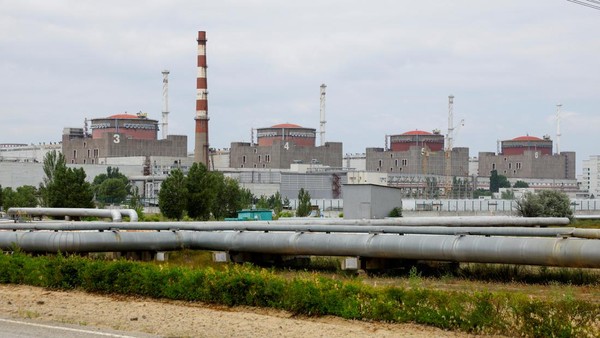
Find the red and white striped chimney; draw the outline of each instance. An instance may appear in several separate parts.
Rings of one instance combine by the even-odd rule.
[[[196,105],[195,128],[195,139],[194,162],[204,163],[208,168],[209,164],[208,119],[207,78],[206,49],[206,31],[199,31],[197,40],[198,44],[197,67],[198,71],[197,80],[197,96]]]

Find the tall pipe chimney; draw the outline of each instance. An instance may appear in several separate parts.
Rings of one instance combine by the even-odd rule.
[[[446,144],[446,150],[451,151],[452,151],[453,147],[454,126],[453,123],[453,112],[454,96],[449,94],[448,99],[449,99],[448,104],[448,130]]]
[[[209,167],[208,152],[209,154],[208,131],[208,102],[207,97],[208,93],[207,88],[207,78],[206,49],[206,31],[199,31],[197,40],[198,44],[197,66],[198,70],[197,81],[197,96],[196,105],[195,128],[195,140],[194,161],[202,163]]]
[[[166,139],[168,135],[168,116],[169,112],[168,105],[168,76],[170,72],[168,70],[164,70],[162,71],[163,79],[163,100],[162,123],[162,139]]]
[[[325,126],[326,122],[325,113],[325,106],[326,100],[325,102],[326,90],[327,85],[323,84],[320,87],[320,145],[323,146],[325,145]]]
[[[560,138],[561,134],[560,129],[560,116],[561,112],[562,104],[557,104],[557,112],[556,117],[557,121],[556,138],[556,153],[559,154],[560,154]]]

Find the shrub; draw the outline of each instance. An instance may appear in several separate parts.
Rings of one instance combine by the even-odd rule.
[[[571,219],[573,218],[573,212],[570,205],[570,201],[567,195],[562,192],[554,190],[545,190],[538,193],[526,193],[522,199],[517,202],[517,212],[524,217],[567,217]]]
[[[388,217],[402,217],[402,208],[400,207],[395,207],[389,212]]]
[[[74,256],[57,256],[31,257],[16,251],[13,255],[0,254],[0,283],[15,283],[63,289],[77,288],[93,292],[137,295],[178,300],[198,301],[235,306],[239,305],[269,307],[290,311],[294,314],[311,315],[332,315],[350,319],[381,320],[395,322],[412,322],[435,326],[443,329],[458,330],[474,333],[501,334],[511,336],[542,337],[599,336],[600,330],[597,326],[597,315],[600,311],[600,305],[570,297],[562,299],[537,299],[518,293],[514,295],[503,293],[433,290],[414,283],[413,287],[378,287],[367,285],[359,280],[342,281],[317,275],[290,277],[282,277],[269,270],[245,265],[229,267],[222,271],[211,269],[193,269],[120,260],[116,261],[102,261]],[[416,269],[411,271],[411,278],[421,278]]]

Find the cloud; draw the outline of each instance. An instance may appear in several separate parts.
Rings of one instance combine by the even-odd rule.
[[[527,133],[538,136],[555,133],[555,124],[551,120],[558,102],[563,103],[566,112],[561,122],[563,146],[578,151],[579,158],[598,152],[591,135],[598,120],[600,69],[595,63],[600,50],[593,33],[599,30],[598,12],[565,1],[545,0],[488,2],[468,0],[379,1],[375,2],[326,0],[317,3],[267,0],[239,1],[105,1],[101,5],[88,1],[59,1],[46,2],[26,1],[4,2],[0,18],[0,69],[6,80],[0,83],[0,116],[5,126],[0,142],[38,143],[58,140],[63,127],[81,125],[84,117],[101,117],[124,111],[146,111],[154,118],[160,118],[163,69],[170,69],[170,133],[188,134],[190,150],[192,146],[196,67],[196,31],[207,30],[209,105],[211,147],[228,147],[230,142],[249,140],[250,129],[287,121],[318,129],[320,83],[327,83],[327,140],[344,142],[346,152],[364,152],[365,147],[382,146],[385,135],[416,129],[447,129],[447,96],[455,94],[455,121],[467,120],[456,136],[457,145],[470,147],[472,157],[479,151],[494,151],[497,139],[507,139]]]

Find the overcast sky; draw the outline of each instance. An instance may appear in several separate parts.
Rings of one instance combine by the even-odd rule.
[[[197,37],[198,30],[207,31],[207,51],[210,129],[210,147],[227,148],[231,142],[250,141],[250,129],[288,122],[319,129],[319,85],[327,84],[327,140],[344,142],[344,153],[363,153],[367,147],[384,147],[384,136],[414,130],[447,130],[448,95],[455,95],[454,122],[466,121],[455,134],[455,146],[469,147],[471,157],[482,151],[496,151],[497,141],[524,135],[539,136],[549,135],[556,141],[556,104],[562,103],[560,151],[576,151],[578,173],[583,159],[600,153],[600,40],[600,11],[562,0],[418,0],[361,1],[347,0],[289,1],[274,0],[136,1],[54,1],[0,0],[0,143],[32,143],[60,141],[63,127],[83,127],[85,118],[98,118],[124,112],[147,112],[150,118],[161,120],[162,103],[162,69],[169,69],[169,133],[188,135],[190,153],[193,149]]]

